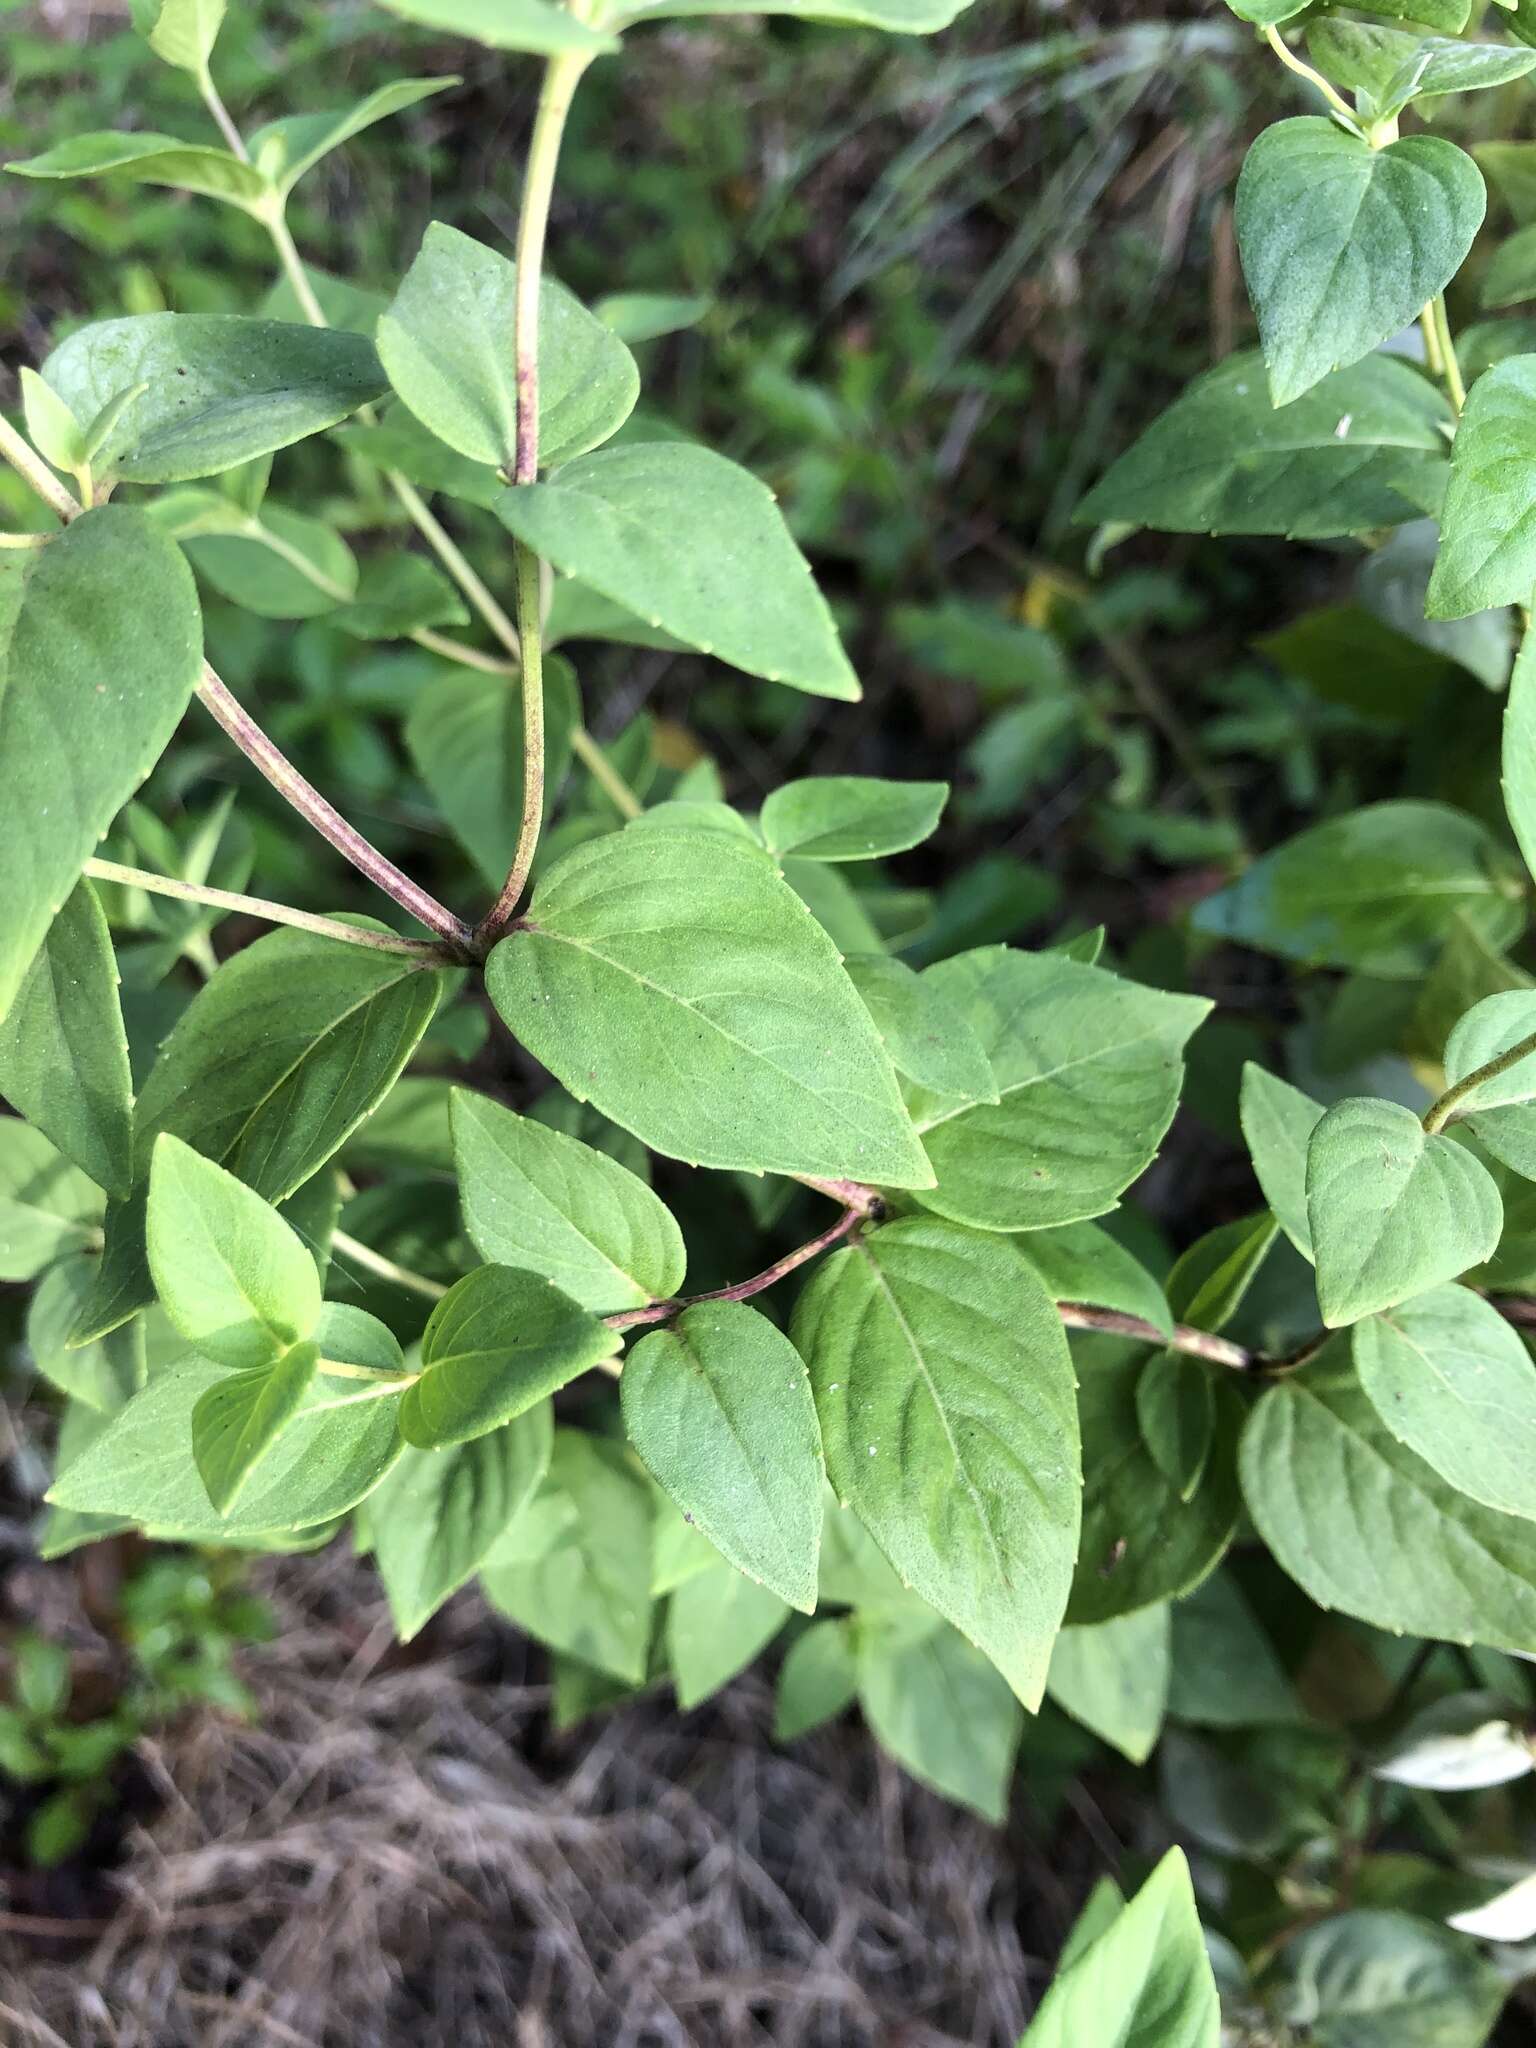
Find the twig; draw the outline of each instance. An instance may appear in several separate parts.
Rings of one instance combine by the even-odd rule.
[[[865,1219],[861,1210],[848,1208],[832,1226],[749,1279],[715,1290],[688,1297],[651,1303],[641,1308],[611,1315],[602,1319],[609,1328],[624,1329],[665,1321],[698,1304],[714,1301],[741,1302],[761,1293],[851,1233]]]
[[[94,879],[140,889],[184,901],[193,902],[298,928],[355,946],[418,958],[426,962],[444,963],[449,957],[439,944],[366,928],[264,899],[167,876],[107,860],[93,858],[86,861],[84,872]]]

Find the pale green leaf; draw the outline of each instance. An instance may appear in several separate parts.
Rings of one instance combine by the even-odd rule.
[[[432,434],[465,457],[510,472],[516,456],[517,406],[514,324],[517,266],[508,258],[452,228],[434,222],[376,330],[380,356],[397,396]],[[607,440],[628,417],[639,391],[638,371],[625,345],[560,284],[545,277],[540,286],[539,349],[539,452],[541,464],[565,463]]]
[[[132,1168],[132,1090],[127,1044],[118,995],[117,965],[107,923],[91,884],[82,878],[52,922],[0,1027],[0,1092],[102,1188],[119,1197],[129,1192]]]
[[[931,1178],[878,1038],[829,941],[760,849],[725,834],[656,829],[606,836],[570,852],[535,889],[526,926],[495,947],[486,966],[487,989],[509,1029],[567,1088],[657,1151],[697,1164],[908,1186]]]
[[[1245,276],[1255,309],[1274,403],[1282,407],[1338,368],[1350,366],[1416,317],[1458,271],[1483,220],[1487,197],[1477,166],[1467,154],[1442,138],[1417,134],[1375,148],[1326,117],[1307,115],[1265,127],[1249,151],[1236,189],[1235,228]]]
[[[1536,876],[1536,632],[1525,632],[1510,676],[1508,700],[1503,721],[1501,761],[1502,789],[1507,816],[1529,872]]]
[[[1527,1178],[1536,1179],[1536,1056],[1536,1052],[1520,1059],[1500,1073],[1483,1080],[1456,1104],[1456,1120],[1465,1122],[1489,1154]],[[1478,1069],[1505,1056],[1536,1033],[1536,991],[1517,989],[1491,994],[1467,1011],[1454,1026],[1445,1048],[1444,1069],[1447,1088],[1461,1084]]]
[[[855,702],[860,690],[827,606],[768,489],[749,472],[706,448],[675,441],[626,444],[579,458],[550,481],[504,491],[495,508],[503,523],[542,558],[692,647],[754,675],[822,696]]]
[[[630,1685],[640,1685],[646,1676],[652,1622],[650,1501],[647,1488],[618,1446],[580,1431],[559,1428],[545,1485],[508,1532],[515,1539],[522,1523],[546,1508],[557,1514],[558,1535],[534,1557],[494,1552],[480,1575],[491,1603],[542,1641]]]
[[[1018,1249],[1039,1276],[1055,1301],[1110,1309],[1142,1318],[1170,1337],[1173,1332],[1173,1321],[1163,1289],[1137,1258],[1099,1226],[1086,1222],[1026,1233],[1017,1240]]]
[[[373,556],[363,564],[355,597],[331,615],[330,623],[362,640],[388,640],[410,636],[422,629],[468,624],[469,612],[446,574],[419,554],[401,553],[383,557]],[[433,693],[427,690],[419,701],[429,701]],[[546,686],[552,681],[547,669]]]
[[[708,314],[712,302],[708,297],[644,292],[621,292],[606,295],[594,303],[593,312],[628,345],[632,346],[694,327]]]
[[[1144,1763],[1155,1745],[1162,1726],[1170,1677],[1169,1609],[1156,1605],[1094,1627],[1067,1627],[1058,1635],[1051,1659],[1046,1691],[1054,1703],[1133,1762]]]
[[[198,76],[205,73],[225,15],[226,0],[141,0],[134,17],[155,53],[170,65]],[[142,18],[145,14],[153,17],[148,22]]]
[[[261,617],[296,620],[331,613],[354,598],[358,580],[358,565],[345,539],[325,522],[267,502],[258,515],[244,516],[231,506],[235,516],[224,520],[225,531],[178,536],[195,568],[218,593]]]
[[[57,469],[76,470],[84,459],[85,435],[83,423],[77,420],[71,410],[36,372],[25,366],[19,371],[26,435],[43,458]]]
[[[1430,618],[1457,619],[1506,603],[1526,603],[1536,582],[1536,495],[1523,480],[1536,458],[1536,354],[1519,354],[1501,361],[1474,382],[1452,448],[1452,471],[1443,509],[1441,542],[1426,598]]]
[[[933,1789],[998,1825],[1006,1819],[1014,1762],[1024,1727],[1018,1700],[993,1665],[957,1631],[942,1625],[865,1618],[856,1625],[856,1645],[860,1704],[873,1734],[907,1771]]]
[[[788,1743],[841,1715],[858,1695],[858,1673],[852,1625],[846,1618],[817,1621],[796,1637],[785,1658],[776,1684],[774,1740]]]
[[[727,1563],[717,1563],[689,1577],[670,1597],[666,1620],[667,1654],[680,1708],[686,1712],[716,1692],[753,1661],[781,1629],[791,1609],[776,1593],[744,1576]]]
[[[300,177],[325,156],[368,127],[461,82],[456,76],[398,79],[373,91],[350,109],[338,112],[294,115],[267,124],[250,135],[247,146],[253,165],[283,196],[290,192]]]
[[[312,1335],[320,1313],[321,1295],[316,1266],[301,1240],[257,1193],[168,1131],[155,1141],[147,1210],[146,1239],[150,1270],[163,1306],[176,1329],[202,1356],[239,1371],[272,1367],[281,1355]]]
[[[518,1417],[584,1371],[619,1351],[621,1339],[541,1275],[489,1264],[460,1279],[434,1309],[421,1339],[421,1376],[401,1400],[400,1430],[407,1443],[429,1450],[464,1443]]]
[[[822,861],[843,862],[876,859],[908,849],[930,836],[937,826],[949,793],[948,784],[885,781],[868,777],[842,776],[813,778],[785,785],[772,792],[764,802],[759,823],[764,841],[773,853]]]
[[[444,1452],[408,1448],[371,1498],[366,1511],[373,1549],[400,1640],[410,1641],[444,1602],[479,1569],[542,1482],[549,1466],[554,1441],[551,1405],[544,1401],[494,1431]]]
[[[0,928],[0,1020],[7,1015],[54,920],[114,816],[142,781],[173,734],[199,674],[202,652],[201,624],[192,580],[175,547],[137,510],[108,506],[86,512],[42,547],[0,550],[0,871],[6,875],[7,913]]]
[[[1241,1125],[1261,1190],[1270,1209],[1297,1250],[1310,1261],[1314,1253],[1307,1214],[1305,1176],[1308,1144],[1324,1108],[1298,1089],[1250,1061],[1243,1068],[1240,1099]]]
[[[1241,1446],[1242,1485],[1247,1506],[1261,1536],[1286,1572],[1317,1602],[1392,1632],[1525,1652],[1536,1639],[1536,1523],[1478,1504],[1455,1489],[1391,1434],[1349,1369],[1347,1339],[1338,1339],[1312,1364],[1266,1391],[1249,1418]]]
[[[1431,964],[1460,918],[1497,951],[1512,943],[1526,923],[1522,886],[1486,827],[1472,817],[1441,804],[1404,800],[1376,804],[1317,824],[1251,865],[1239,880],[1200,904],[1193,915],[1197,929],[1313,966],[1335,966],[1384,979],[1417,980]]]
[[[98,322],[80,329],[51,354],[43,366],[43,377],[83,420],[91,419],[124,388],[145,387],[121,415],[97,458],[97,472],[141,483],[168,483],[211,475],[324,430],[382,394],[388,383],[370,341],[344,331],[242,317],[156,313]]]
[[[1306,1179],[1308,1217],[1316,1265],[1319,1304],[1325,1324],[1334,1329],[1429,1290],[1491,1257],[1503,1227],[1499,1190],[1483,1165],[1463,1146],[1447,1136],[1427,1134],[1418,1117],[1398,1103],[1354,1096],[1331,1106],[1309,1140]]]
[[[1278,534],[1301,538],[1333,537],[1404,523],[1436,504],[1448,470],[1445,428],[1452,422],[1448,405],[1429,381],[1400,360],[1376,355],[1321,381],[1302,397],[1278,411],[1271,406],[1260,356],[1243,352],[1198,379],[1111,468],[1080,504],[1076,516],[1083,523],[1123,522],[1167,531]]]
[[[94,1282],[93,1260],[69,1256],[45,1271],[28,1307],[26,1340],[36,1368],[43,1377],[75,1400],[104,1413],[112,1413],[144,1385],[146,1370],[144,1329],[140,1318],[89,1345],[71,1347],[70,1332]]]
[[[944,994],[938,983],[884,953],[849,953],[843,965],[872,1018],[895,1070],[926,1090],[960,1099],[994,1102],[999,1098],[989,1059],[961,1004]]]
[[[198,1396],[191,1417],[192,1453],[212,1504],[220,1515],[227,1515],[255,1471],[272,1453],[281,1435],[296,1418],[314,1381],[319,1353],[314,1342],[298,1343],[267,1367],[229,1373]]]
[[[1211,1007],[1205,1000],[1145,988],[1057,953],[1027,953],[990,946],[952,958],[929,970],[923,979],[965,1012],[989,1057],[1000,1099],[994,1107],[919,1094],[912,1111],[938,1184],[917,1194],[924,1206],[958,1221],[998,1230],[1030,1230],[1089,1219],[1114,1207],[1117,1196],[1149,1166],[1177,1108],[1182,1077],[1181,1048]]]
[[[14,1117],[0,1117],[0,1280],[21,1281],[33,1279],[57,1259],[91,1248],[99,1239],[103,1202],[99,1188],[65,1159],[42,1132]]]
[[[1113,2048],[1218,2048],[1220,2033],[1219,1997],[1202,1933],[1188,1867],[1181,1849],[1171,1849],[1127,1906],[1050,1986],[1019,2048],[1029,2048]]]
[[[620,1382],[625,1427],[640,1458],[680,1510],[739,1572],[806,1613],[815,1611],[824,1477],[817,1415],[804,1364],[795,1347],[766,1318],[743,1303],[705,1302],[690,1308],[671,1326],[643,1337],[626,1359]]]
[[[888,1225],[822,1263],[796,1304],[794,1343],[810,1367],[830,1479],[907,1583],[985,1652],[1032,1712],[1042,1696],[1051,1645],[1065,1605],[1077,1546],[1080,1467],[1072,1369],[1058,1316],[1047,1292],[1010,1246],[941,1221],[923,1218]]]
[[[704,15],[780,15],[847,24],[898,33],[928,34],[949,26],[969,4],[971,0],[610,0],[614,26],[626,27],[654,19],[679,18]]]
[[[687,1267],[681,1232],[669,1211],[648,1186],[607,1154],[474,1093],[456,1089],[452,1093],[450,1115],[461,1202],[469,1235],[485,1260],[541,1274],[585,1309],[601,1315],[639,1307],[678,1293]]]
[[[617,49],[617,39],[590,28],[562,5],[552,4],[552,0],[381,0],[381,4],[403,19],[441,33],[459,35],[497,49],[552,55],[571,50],[596,55]]]
[[[269,190],[261,174],[226,150],[151,132],[129,133],[106,131],[73,136],[35,157],[11,162],[4,167],[11,173],[42,180],[119,175],[130,181],[169,186],[228,201],[249,211],[257,210]]]
[[[1517,1333],[1492,1306],[1466,1288],[1445,1285],[1354,1326],[1353,1359],[1359,1382],[1389,1431],[1460,1492],[1503,1512],[1536,1520],[1536,1367]]]
[[[1500,1972],[1471,1940],[1426,1920],[1393,1910],[1361,1909],[1335,1914],[1306,1929],[1282,1947],[1276,1960],[1278,2016],[1303,2026],[1314,2048],[1484,2048],[1508,1989]]]

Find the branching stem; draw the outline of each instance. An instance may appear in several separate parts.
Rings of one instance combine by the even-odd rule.
[[[1362,132],[1354,110],[1325,77],[1290,51],[1277,29],[1271,25],[1264,28],[1264,39],[1286,67],[1313,86],[1323,97],[1332,110],[1339,115],[1356,135]]]
[[[713,1301],[742,1302],[766,1290],[850,1234],[864,1219],[861,1210],[850,1208],[826,1230],[750,1278],[720,1289],[680,1299],[655,1302],[634,1310],[614,1314],[602,1319],[610,1328],[625,1329],[666,1321],[692,1306]]]
[[[1442,1093],[1423,1115],[1423,1127],[1428,1134],[1440,1133],[1455,1118],[1464,1103],[1474,1096],[1482,1085],[1501,1076],[1536,1052],[1536,1032],[1519,1040],[1504,1052],[1470,1072]]]

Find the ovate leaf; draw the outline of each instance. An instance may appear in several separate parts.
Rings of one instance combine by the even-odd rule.
[[[308,169],[356,134],[390,116],[460,83],[458,77],[399,79],[379,88],[346,111],[289,116],[261,127],[249,137],[248,148],[253,165],[285,196]]]
[[[1335,1104],[1318,1123],[1309,1142],[1306,1179],[1308,1216],[1316,1266],[1319,1303],[1325,1325],[1339,1327],[1427,1291],[1491,1257],[1503,1225],[1497,1184],[1471,1152],[1450,1137],[1427,1134],[1418,1118],[1400,1104],[1357,1096]]]
[[[132,1086],[118,990],[117,966],[107,922],[89,881],[81,879],[48,929],[0,1029],[0,1092],[102,1188],[119,1197],[128,1193],[132,1174]]]
[[[1171,1338],[1174,1324],[1163,1289],[1140,1262],[1100,1226],[1086,1222],[1026,1233],[1017,1240],[1019,1250],[1058,1303],[1082,1304],[1111,1309],[1141,1318]]]
[[[1279,1981],[1275,2002],[1280,2018],[1300,2022],[1317,2048],[1479,2048],[1483,2048],[1507,1991],[1502,1975],[1471,1941],[1435,1924],[1392,1910],[1364,1909],[1336,1914],[1303,1931],[1281,1949],[1275,1965]]]
[[[1166,1606],[1155,1606],[1094,1627],[1063,1628],[1053,1650],[1047,1685],[1048,1696],[1062,1709],[1133,1762],[1144,1763],[1157,1742],[1166,1706],[1170,1673],[1169,1613]]]
[[[1323,1115],[1323,1105],[1251,1061],[1243,1069],[1240,1100],[1241,1125],[1259,1184],[1269,1208],[1290,1240],[1305,1258],[1312,1259],[1312,1242],[1306,1204],[1306,1157],[1311,1134]]]
[[[226,0],[140,0],[140,9],[135,11],[135,20],[155,53],[170,65],[198,76],[204,74],[224,18]]]
[[[109,131],[73,136],[37,156],[5,165],[9,172],[42,181],[113,175],[132,181],[172,187],[227,201],[253,212],[267,195],[267,183],[256,169],[225,150],[152,132],[128,133]]]
[[[957,1631],[946,1626],[866,1617],[856,1625],[859,1700],[873,1735],[908,1772],[937,1791],[999,1825],[1004,1821],[1023,1720],[1018,1700],[993,1665]]]
[[[595,55],[618,48],[617,38],[595,31],[553,0],[381,0],[381,4],[403,19],[443,33],[459,35],[494,48],[549,55],[580,50]]]
[[[158,313],[99,322],[80,329],[47,358],[42,375],[82,420],[90,420],[119,393],[141,386],[138,397],[124,409],[96,459],[97,472],[141,483],[165,483],[209,476],[325,429],[382,394],[388,383],[371,343],[356,333],[251,318]]]
[[[377,345],[391,384],[402,401],[439,440],[476,461],[510,472],[516,456],[517,407],[514,332],[516,264],[457,230],[435,222],[377,328]],[[639,390],[638,370],[623,343],[562,286],[548,278],[541,280],[539,330],[539,452],[541,464],[564,463],[607,440],[630,414]]]
[[[791,1342],[764,1317],[743,1303],[705,1302],[686,1310],[673,1326],[645,1336],[627,1357],[620,1384],[625,1425],[637,1453],[674,1503],[735,1568],[807,1614],[815,1610],[824,1478],[817,1414],[803,1361]]]
[[[270,1455],[282,1433],[297,1416],[315,1377],[319,1354],[316,1344],[297,1343],[273,1364],[224,1376],[200,1395],[191,1412],[192,1453],[212,1504],[221,1515],[227,1514],[257,1467]]]
[[[464,1090],[453,1091],[450,1112],[455,1159],[466,1228],[485,1260],[541,1274],[584,1308],[600,1315],[638,1307],[679,1292],[687,1266],[683,1240],[671,1213],[649,1187],[616,1160],[577,1139]]]
[[[1030,954],[991,946],[948,959],[923,977],[964,1011],[987,1052],[1000,1098],[994,1107],[919,1093],[912,1110],[938,1184],[918,1194],[924,1206],[959,1221],[997,1230],[1030,1230],[1091,1218],[1112,1208],[1118,1195],[1149,1166],[1177,1107],[1182,1077],[1181,1048],[1211,1006],[1203,1000],[1145,988],[1057,953]]]
[[[1193,917],[1198,929],[1313,966],[1335,966],[1384,979],[1415,980],[1427,969],[1461,918],[1494,950],[1504,950],[1525,924],[1521,885],[1486,828],[1478,820],[1444,805],[1405,800],[1375,804],[1314,826],[1256,862],[1235,883],[1198,905]]]
[[[659,828],[603,837],[566,855],[536,888],[528,920],[492,951],[485,974],[492,1001],[516,1036],[567,1088],[657,1151],[698,1164],[912,1187],[930,1176],[872,1022],[843,972],[833,945],[761,851],[731,835]]]
[[[791,1610],[777,1594],[719,1561],[691,1576],[671,1594],[666,1617],[667,1652],[680,1706],[685,1712],[709,1697],[752,1662],[782,1628]]]
[[[1495,1158],[1527,1178],[1536,1179],[1536,1054],[1531,1054],[1482,1082],[1457,1105],[1456,1120],[1466,1122],[1479,1141]],[[1464,1014],[1451,1032],[1443,1057],[1447,1088],[1460,1084],[1478,1069],[1505,1056],[1536,1032],[1536,992],[1519,989],[1490,994]]]
[[[1219,1999],[1198,1916],[1193,1889],[1183,1852],[1171,1849],[1133,1899],[1048,1990],[1019,2048],[1076,2048],[1090,2039],[1106,2048],[1217,2048],[1220,2030]]]
[[[477,1571],[537,1489],[548,1470],[553,1446],[552,1410],[542,1401],[520,1416],[471,1442],[441,1452],[408,1447],[368,1504],[367,1517],[374,1552],[399,1638],[409,1642],[447,1599]]]
[[[315,1264],[301,1240],[265,1201],[236,1178],[167,1131],[155,1142],[147,1214],[147,1251],[156,1289],[171,1321],[184,1338],[205,1357],[240,1371],[264,1370],[312,1334],[320,1313],[321,1293]]]
[[[505,491],[495,507],[503,523],[542,558],[689,645],[754,675],[823,696],[854,702],[860,690],[825,604],[769,490],[749,472],[708,449],[678,441],[629,444],[579,458],[548,482]]]
[[[1053,1302],[1011,1246],[926,1217],[889,1225],[822,1264],[795,1307],[794,1343],[810,1367],[830,1478],[905,1581],[985,1651],[1027,1707],[1036,1709],[1071,1578],[1079,1518],[1078,1443],[1071,1363]]]
[[[44,938],[114,816],[142,781],[173,733],[199,674],[202,652],[201,622],[190,576],[174,545],[139,511],[109,506],[86,512],[42,547],[0,550],[0,870],[7,876],[8,908],[0,927],[0,1020],[9,1014]]]
[[[930,1092],[972,1101],[997,1101],[998,1095],[987,1053],[960,1003],[945,994],[935,982],[888,955],[872,953],[846,955],[844,967],[873,1020],[883,1045],[896,1071]]]
[[[488,1264],[456,1283],[434,1309],[421,1339],[421,1378],[403,1395],[399,1424],[405,1441],[426,1450],[469,1442],[524,1413],[566,1383],[619,1349],[621,1339],[538,1274]]]
[[[1136,1398],[1137,1419],[1144,1446],[1163,1479],[1174,1488],[1181,1502],[1193,1500],[1206,1469],[1216,1435],[1216,1404],[1211,1370],[1199,1361],[1173,1351],[1161,1351],[1148,1358],[1137,1379]]]
[[[23,1281],[34,1278],[56,1259],[87,1249],[98,1240],[103,1206],[100,1190],[65,1159],[42,1132],[14,1117],[0,1117],[0,1280]]]
[[[1389,1431],[1349,1369],[1346,1343],[1340,1338],[1307,1367],[1266,1391],[1249,1418],[1241,1448],[1242,1491],[1255,1525],[1281,1565],[1316,1602],[1390,1631],[1524,1652],[1536,1638],[1536,1523],[1483,1506],[1455,1489]]]
[[[1536,582],[1536,495],[1524,480],[1536,453],[1536,355],[1515,355],[1495,365],[1474,382],[1452,448],[1452,470],[1443,510],[1441,542],[1428,592],[1427,609],[1431,618],[1454,619],[1507,603],[1526,603]]]
[[[1274,534],[1321,539],[1404,523],[1436,504],[1446,476],[1448,405],[1426,378],[1398,360],[1377,355],[1324,379],[1283,409],[1272,409],[1260,356],[1244,352],[1199,378],[1110,469],[1078,507],[1079,522],[1122,522],[1169,531]]]
[[[29,1304],[25,1337],[38,1371],[54,1386],[95,1411],[112,1414],[143,1386],[146,1372],[144,1319],[138,1319],[92,1344],[74,1348],[69,1341],[71,1329],[93,1285],[93,1260],[70,1256],[46,1270]]]
[[[1536,1367],[1517,1333],[1491,1305],[1465,1287],[1445,1285],[1354,1326],[1353,1361],[1361,1385],[1388,1430],[1461,1493],[1504,1512],[1536,1520]]]
[[[1236,192],[1235,226],[1245,276],[1256,313],[1274,404],[1283,407],[1335,370],[1352,364],[1413,319],[1458,271],[1483,220],[1487,197],[1477,166],[1466,153],[1439,137],[1413,135],[1376,148],[1322,116],[1301,116],[1264,128],[1247,155]]]
[[[948,784],[888,782],[873,778],[847,776],[815,778],[782,786],[765,799],[760,820],[764,842],[774,853],[824,861],[844,862],[877,859],[915,846],[934,832],[948,796]]]
[[[846,1618],[816,1621],[793,1641],[780,1670],[776,1691],[774,1740],[787,1743],[841,1715],[857,1696],[858,1676],[852,1626]]]

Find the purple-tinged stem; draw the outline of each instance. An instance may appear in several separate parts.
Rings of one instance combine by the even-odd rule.
[[[744,1301],[770,1288],[794,1271],[843,1239],[865,1219],[859,1210],[850,1208],[828,1229],[752,1277],[721,1289],[681,1299],[651,1303],[644,1307],[602,1318],[608,1327],[622,1329],[663,1322],[679,1314],[686,1308],[712,1301]]]

